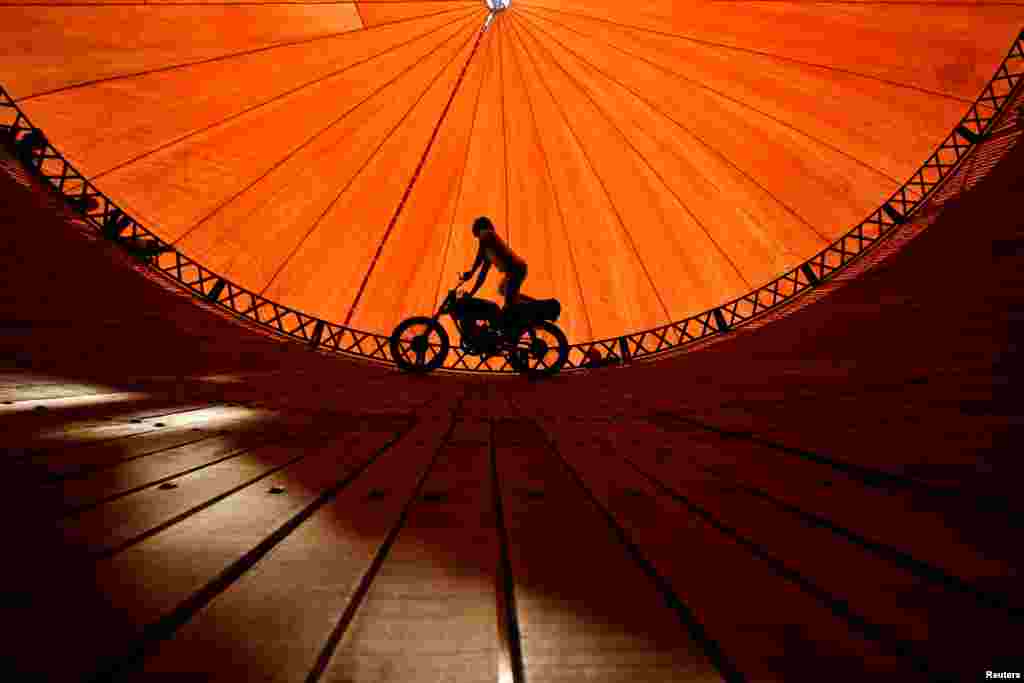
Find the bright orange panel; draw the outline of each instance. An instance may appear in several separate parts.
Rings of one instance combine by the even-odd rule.
[[[505,114],[502,98],[497,41],[489,40],[478,56],[484,65],[485,74],[467,162],[463,187],[455,214],[453,231],[447,259],[458,271],[468,270],[476,254],[477,243],[470,230],[473,221],[479,216],[487,216],[491,218],[499,234],[503,236],[515,251],[519,248],[513,226],[507,221],[507,175],[506,171],[504,123]],[[477,295],[500,301],[497,289],[500,274],[492,271],[489,280]],[[491,32],[498,30],[492,25]]]
[[[472,192],[465,182],[466,161],[471,138],[477,119],[480,98],[487,62],[481,59],[473,59],[453,101],[400,216],[376,263],[350,324],[358,328],[388,330],[408,316],[432,314],[449,288],[457,283],[456,274],[468,269],[468,264],[448,261],[448,248],[454,232],[465,232],[466,226],[453,223],[456,204],[462,192]],[[480,51],[485,51],[495,38],[492,31],[481,42]]]
[[[430,40],[430,33],[445,30],[477,9],[364,30],[347,32],[333,37],[134,77],[108,81],[34,98],[24,103],[25,111],[59,143],[60,150],[95,180],[116,168],[253,109],[334,76],[410,44]]]
[[[625,57],[650,62],[680,78],[680,82],[741,103],[747,108],[775,118],[901,181],[910,175],[934,149],[936,144],[963,116],[965,105],[960,100],[898,86],[870,78],[773,58],[752,52],[725,51],[713,46],[572,16],[524,10],[516,13],[539,32],[567,45],[591,45]]]
[[[689,131],[700,140],[710,140],[712,147],[726,159],[763,184],[785,204],[798,212],[809,225],[814,226],[824,235],[842,232],[861,220],[895,189],[897,182],[835,150],[774,120],[731,101],[693,87],[647,63],[628,58],[611,50],[583,43],[577,46],[580,57],[605,73],[615,75],[615,79],[664,114],[667,119]]]
[[[408,117],[403,121],[312,232],[266,291],[268,297],[286,299],[302,310],[339,320],[346,318],[362,286],[363,281],[414,170],[469,54],[483,20],[460,33],[458,51],[446,50],[447,63],[421,99],[406,97],[395,100],[410,109]]]
[[[15,47],[4,56],[4,86],[18,99],[77,84],[172,67],[204,60],[237,55],[246,51],[333,35],[363,27],[353,4],[297,5],[258,5],[177,6],[165,5],[66,5],[58,7],[0,7],[0,43]]]
[[[391,60],[376,60],[363,75],[375,78],[394,77],[394,84],[384,88],[330,126],[309,145],[280,165],[181,240],[180,248],[189,253],[195,253],[247,286],[261,290],[277,275],[312,232],[318,230],[326,214],[357,179],[365,166],[374,159],[378,149],[401,123],[408,107],[424,91],[476,21],[468,20],[417,47],[395,54]],[[405,109],[393,106],[396,101],[409,102]],[[340,260],[333,272],[349,266]]]
[[[602,101],[612,103],[606,110],[639,153],[657,172],[659,180],[695,220],[710,243],[701,242],[706,253],[717,253],[733,266],[739,280],[733,282],[732,290],[718,292],[717,296],[729,298],[772,278],[821,246],[823,242],[808,226],[786,210],[773,196],[683,130],[669,124],[664,117],[627,91],[584,69],[574,71],[583,85]]]
[[[403,0],[395,2],[379,1],[355,2],[360,16],[365,26],[370,27],[393,22],[402,22],[411,18],[424,17],[450,12],[460,12],[469,9],[481,9],[483,2],[479,0]]]
[[[530,267],[525,293],[563,301],[562,325],[574,341],[615,336],[665,323],[741,295],[804,260],[872,213],[927,158],[974,101],[1024,23],[1024,5],[1003,3],[795,2],[772,0],[514,0],[511,9],[494,15],[473,57],[470,53],[487,14],[482,0],[391,0],[348,2],[31,2],[16,0],[0,8],[0,38],[9,48],[0,80],[61,151],[136,218],[215,271],[293,307],[384,333],[404,316],[431,312],[458,272],[468,269],[478,247],[468,228],[475,217],[487,214]],[[480,294],[499,301],[497,272]],[[466,77],[444,113],[467,59]]]
[[[528,294],[537,298],[558,298],[562,304],[563,315],[558,322],[571,341],[591,338],[591,324],[576,266],[577,251],[569,241],[567,225],[551,184],[550,164],[559,162],[546,156],[537,128],[524,78],[514,54],[515,38],[509,27],[509,15],[503,15],[497,26],[498,43],[501,50],[500,69],[506,118],[509,156],[508,162],[510,195],[514,200],[509,203],[509,223],[517,238],[517,249],[529,262],[529,273],[523,289]]]
[[[704,302],[725,300],[731,293],[744,289],[739,275],[679,199],[661,179],[654,167],[632,147],[628,138],[614,123],[607,111],[617,105],[615,101],[598,101],[575,77],[575,64],[565,65],[555,60],[555,47],[544,41],[527,40],[527,44],[543,56],[542,63],[546,63],[545,78],[549,79],[565,108],[575,113],[575,130],[625,232],[628,247],[634,249],[670,318],[680,318],[699,309]]]
[[[908,3],[703,2],[699,0],[635,4],[606,0],[530,0],[513,5],[512,12],[541,7],[559,20],[566,15],[589,17],[712,45],[728,53],[750,51],[863,74],[972,100],[978,95],[1024,23],[1024,6],[988,4],[930,4],[926,6]]]
[[[653,285],[631,245],[591,164],[570,123],[574,124],[555,100],[547,70],[534,49],[526,42],[519,27],[513,27],[515,46],[513,53],[525,77],[546,154],[557,162],[552,165],[552,174],[560,205],[565,213],[569,238],[577,255],[576,266],[584,289],[589,295],[586,301],[595,337],[611,336],[624,329],[643,329],[667,322],[667,313],[659,301]]]
[[[130,208],[145,217],[160,217],[149,221],[165,239],[177,240],[225,204],[233,204],[247,187],[286,161],[288,157],[367,98],[416,65],[434,49],[443,44],[461,27],[457,24],[301,91],[195,136],[103,177],[98,186],[125,200]],[[253,210],[252,201],[282,200],[303,203],[309,199],[309,191],[290,184],[292,194],[274,195],[275,185],[262,185],[255,194],[247,193],[243,204],[233,208],[236,222]],[[234,260],[239,254],[238,244],[245,238],[231,238],[223,246],[233,245],[216,255],[220,261]],[[308,157],[302,167],[306,172],[323,175],[322,158]],[[248,258],[271,261],[288,257],[275,247],[267,253],[252,253]],[[397,91],[381,95],[391,113],[396,93],[403,94],[406,80]],[[466,18],[461,25],[464,31],[473,18]],[[253,286],[262,286],[265,282],[246,282]]]

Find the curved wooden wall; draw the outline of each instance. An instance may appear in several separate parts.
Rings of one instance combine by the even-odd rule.
[[[385,334],[403,317],[428,311],[473,255],[468,225],[476,215],[488,214],[531,265],[527,292],[561,298],[570,341],[579,342],[649,328],[717,305],[779,275],[864,218],[927,157],[977,95],[1024,22],[1024,7],[1011,3],[590,2],[527,0],[499,14],[474,50],[486,13],[482,2],[240,3],[9,3],[0,8],[0,41],[16,47],[0,68],[4,85],[65,154],[106,192],[185,253],[244,286],[314,315]]]
[[[906,234],[903,248],[867,274],[781,321],[742,333],[709,348],[648,365],[596,370],[537,384],[515,378],[417,377],[309,351],[245,328],[137,268],[119,248],[73,221],[58,200],[30,179],[1,175],[0,410],[4,473],[5,607],[4,677],[18,681],[151,680],[466,681],[784,681],[839,680],[962,681],[1021,669],[1022,616],[1019,463],[1020,310],[1024,310],[1021,213],[1024,148],[1018,145],[983,183],[950,199],[929,229]]]

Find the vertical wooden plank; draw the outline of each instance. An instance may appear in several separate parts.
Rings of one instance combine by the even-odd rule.
[[[940,671],[952,671],[966,679],[973,675],[979,661],[995,661],[1013,649],[1024,633],[1010,619],[1006,609],[985,605],[955,582],[922,568],[912,572],[906,562],[902,567],[863,542],[856,543],[808,517],[778,506],[769,492],[737,487],[725,471],[721,476],[701,468],[700,461],[685,458],[685,451],[658,466],[650,448],[641,447],[617,452],[624,461],[633,465],[649,479],[663,482],[669,492],[702,509],[741,538],[749,540],[861,615],[867,615],[879,628],[879,637],[906,641]],[[902,515],[899,523],[912,528],[914,517]],[[945,620],[943,614],[957,613],[958,621]],[[964,622],[975,624],[968,634],[961,626]]]
[[[38,476],[50,480],[74,478],[152,454],[194,443],[217,436],[232,434],[239,438],[245,435],[266,431],[269,435],[285,428],[285,417],[268,413],[251,420],[240,420],[240,410],[228,407],[215,407],[203,411],[205,419],[200,422],[187,425],[164,427],[151,431],[87,445],[53,450],[42,450],[26,459],[27,464],[34,468]]]
[[[829,520],[842,527],[855,530],[866,538],[903,550],[911,555],[968,580],[1005,574],[1008,566],[1003,559],[986,556],[968,543],[950,537],[948,524],[942,512],[922,506],[918,498],[903,491],[870,486],[834,468],[793,457],[745,440],[729,440],[713,435],[695,442],[678,433],[672,449],[690,453],[696,462],[738,482],[759,490],[768,491],[776,498]],[[677,467],[688,468],[686,460],[681,460],[664,471],[665,477]],[[786,477],[779,477],[780,468],[784,468]]]
[[[719,676],[676,612],[668,607],[654,584],[629,555],[598,510],[587,499],[580,487],[567,477],[561,465],[552,458],[535,431],[519,425],[495,428],[495,454],[507,529],[526,681],[570,681],[591,675],[603,681],[648,681],[719,680]],[[613,586],[628,586],[628,590],[614,590]]]
[[[192,516],[104,562],[98,563],[92,573],[93,591],[84,593],[54,591],[25,617],[26,662],[53,677],[77,677],[95,668],[119,667],[135,646],[168,636],[183,617],[199,608],[236,578],[304,521],[310,514],[328,502],[370,462],[379,456],[371,440],[349,451],[345,446],[331,454],[329,444],[322,457],[306,458]],[[67,614],[58,629],[71,644],[59,662],[31,656],[42,644],[38,629],[51,630],[53,614]],[[45,565],[38,566],[41,581],[54,570]],[[69,612],[68,604],[81,604],[81,610]]]
[[[498,681],[502,661],[498,623],[496,581],[497,546],[494,531],[488,475],[488,439],[470,446],[463,430],[461,443],[452,442],[444,448],[412,505],[407,520],[320,681],[350,681],[381,680],[431,683],[435,681]]]
[[[24,449],[31,448],[43,452],[147,433],[169,427],[174,428],[192,427],[203,424],[209,415],[210,403],[189,403],[158,401],[149,404],[149,408],[116,413],[106,419],[86,419],[79,422],[63,422],[60,415],[45,415],[38,422],[23,420],[16,424],[11,436],[10,447]],[[233,408],[233,426],[241,426],[266,416],[267,411],[244,408]],[[110,411],[105,408],[103,412],[109,415]]]
[[[358,597],[363,580],[431,463],[451,426],[450,417],[440,412],[425,413],[417,426],[334,497],[322,505],[254,565],[238,577],[150,656],[130,680],[150,680],[157,675],[195,675],[249,679],[303,680],[316,665],[323,648],[352,601]],[[281,479],[280,485],[286,488],[286,496],[303,495],[301,482]]]
[[[808,670],[842,666],[844,670],[862,670],[867,677],[897,668],[912,672],[913,666],[901,665],[818,601],[704,520],[661,492],[631,468],[610,448],[603,449],[583,436],[589,431],[583,424],[576,430],[561,429],[555,436],[559,455],[604,509],[614,518],[660,575],[664,576],[682,601],[693,608],[696,618],[733,658],[740,673],[752,680],[787,680]]]

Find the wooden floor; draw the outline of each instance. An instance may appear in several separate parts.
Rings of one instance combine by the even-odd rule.
[[[659,363],[569,375],[544,383],[447,375],[416,377],[315,353],[247,329],[144,274],[124,254],[77,225],[27,179],[0,174],[3,288],[0,292],[0,430],[4,451],[3,680],[460,682],[985,680],[985,671],[1024,672],[1020,473],[1019,343],[1024,302],[1024,147],[1017,147],[983,183],[949,202],[935,224],[865,276],[787,318],[700,351]]]

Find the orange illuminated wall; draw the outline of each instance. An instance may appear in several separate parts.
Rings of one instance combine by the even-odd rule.
[[[10,4],[0,7],[0,40],[13,47],[0,62],[0,82],[60,149],[103,190],[178,249],[239,284],[305,312],[385,334],[403,317],[429,312],[473,257],[470,221],[484,213],[531,266],[525,292],[563,301],[562,325],[573,343],[652,327],[707,309],[764,283],[813,254],[875,210],[924,161],[975,100],[1024,23],[1024,6],[997,3],[933,4],[517,0],[488,24],[483,1],[425,1],[334,4]],[[497,298],[495,280],[483,292]]]

